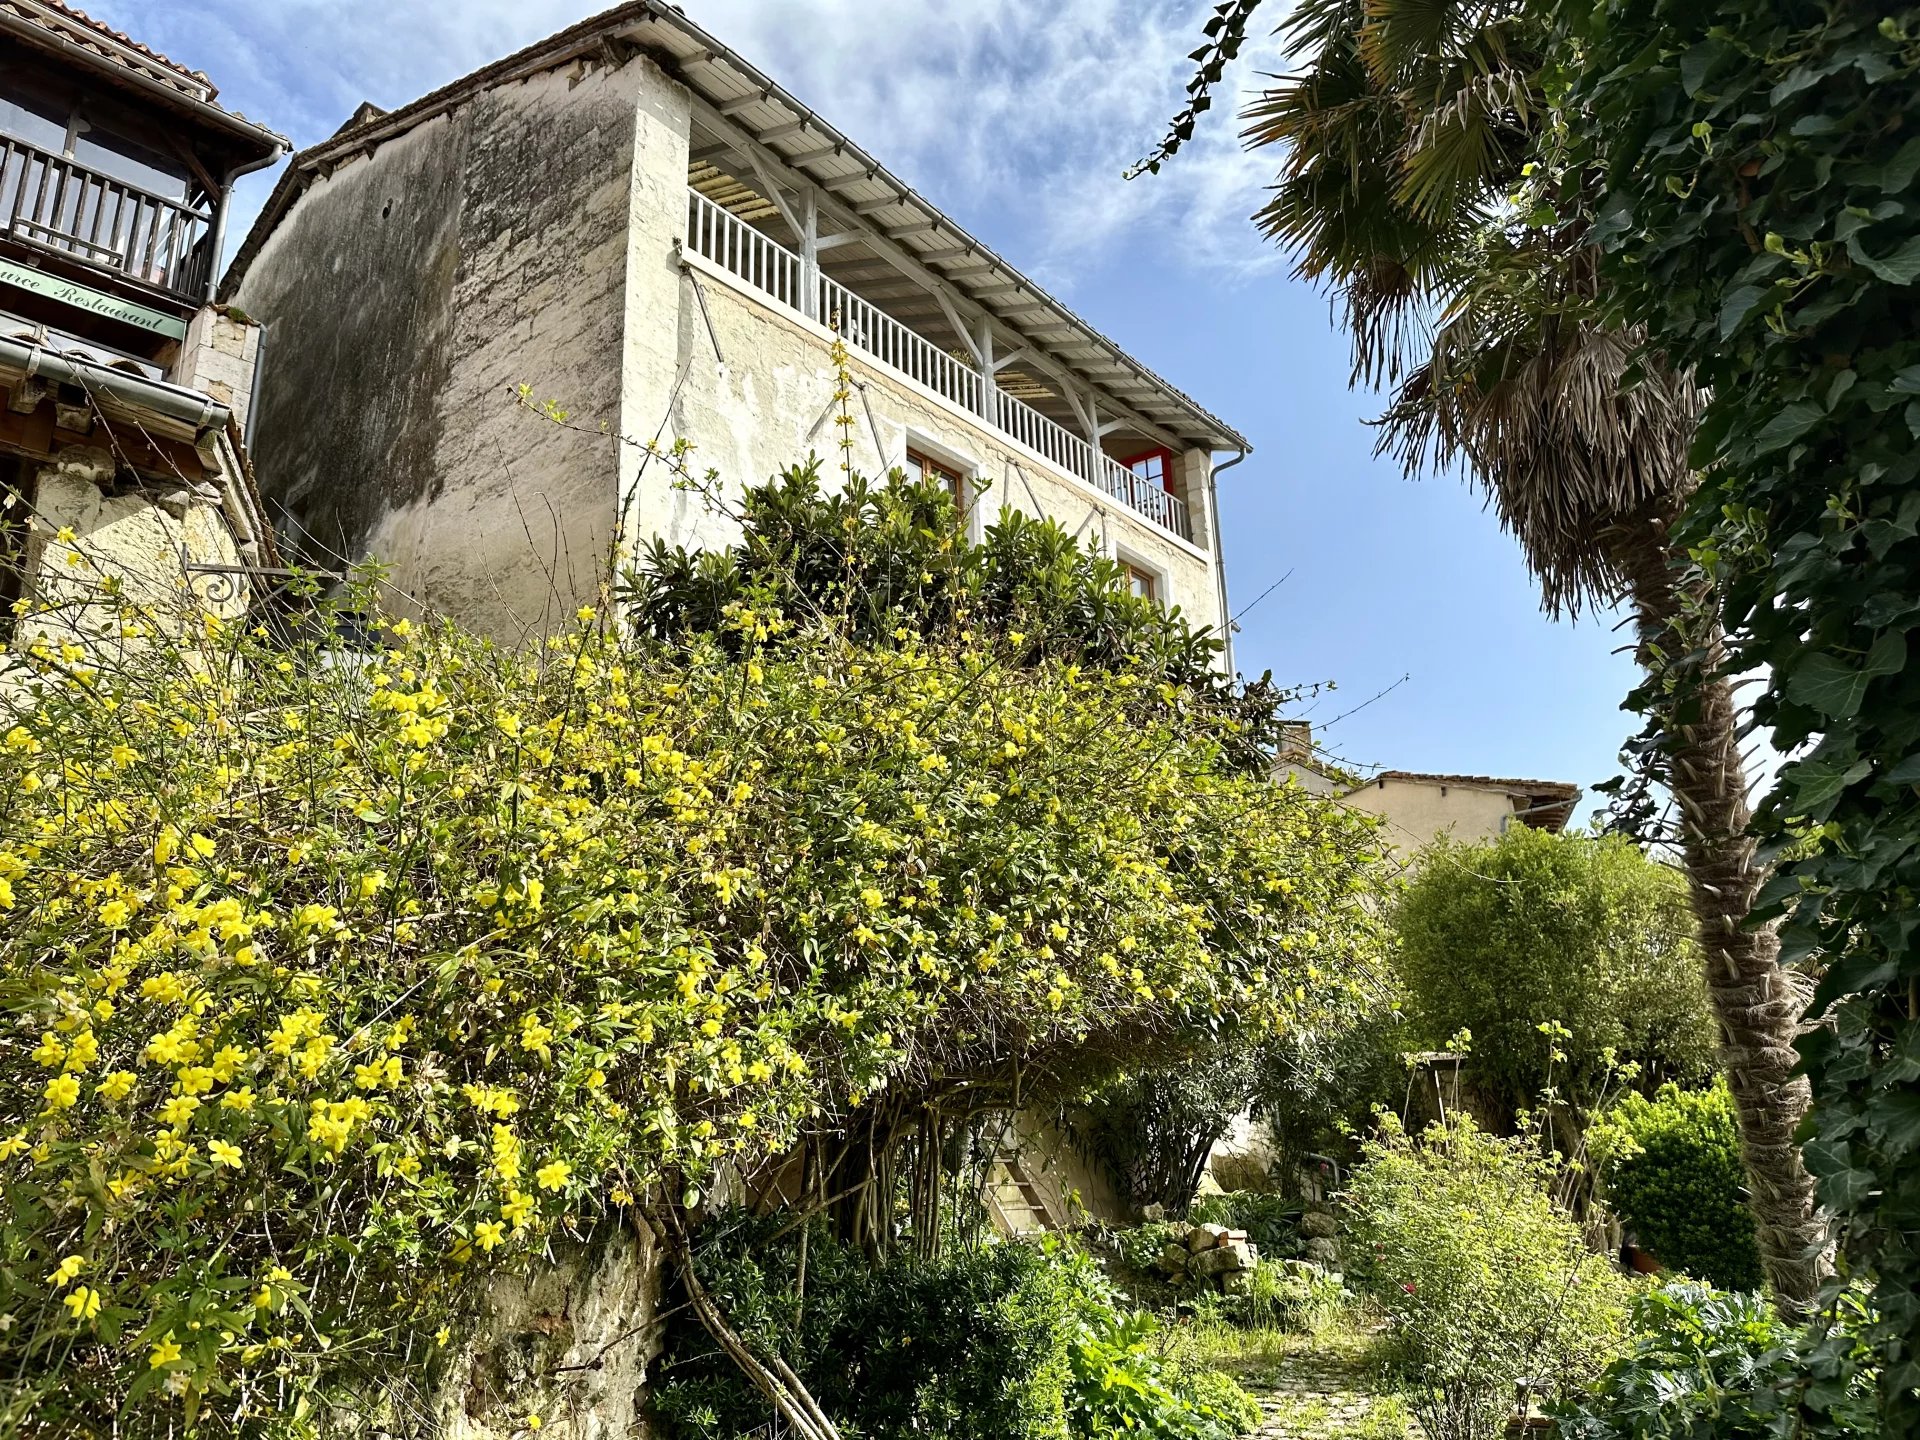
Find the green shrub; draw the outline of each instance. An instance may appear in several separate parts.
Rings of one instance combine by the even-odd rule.
[[[958,1440],[1081,1440],[1124,1434],[1147,1440],[1227,1440],[1253,1427],[1259,1410],[1229,1379],[1169,1356],[1158,1321],[1147,1312],[1128,1309],[1087,1253],[1068,1244],[1003,1243],[923,1262],[906,1255],[873,1267],[862,1254],[833,1242],[818,1223],[809,1237],[804,1301],[798,1290],[798,1234],[780,1235],[783,1218],[730,1214],[719,1219],[695,1258],[703,1282],[749,1344],[789,1364],[850,1440],[884,1440],[923,1433]],[[685,1313],[670,1328],[658,1375],[656,1410],[682,1440],[731,1440],[771,1421],[771,1407]]]
[[[1756,1290],[1764,1283],[1751,1212],[1741,1199],[1745,1178],[1735,1114],[1724,1079],[1706,1090],[1688,1091],[1669,1084],[1651,1099],[1631,1093],[1623,1097],[1587,1135],[1607,1202],[1640,1243],[1652,1252],[1665,1267],[1728,1290]]]
[[[1146,1311],[1118,1312],[1101,1303],[1083,1306],[1068,1348],[1072,1377],[1068,1398],[1069,1429],[1076,1440],[1106,1440],[1120,1436],[1150,1437],[1154,1440],[1227,1440],[1250,1431],[1260,1420],[1259,1408],[1232,1379],[1219,1372],[1188,1368],[1168,1357],[1159,1343],[1159,1322]]]
[[[1389,1120],[1379,1137],[1368,1142],[1350,1183],[1347,1240],[1350,1276],[1369,1291],[1393,1322],[1387,1352],[1411,1385],[1411,1402],[1433,1440],[1484,1440],[1498,1433],[1518,1379],[1544,1379],[1560,1392],[1591,1378],[1617,1344],[1626,1305],[1627,1284],[1606,1261],[1585,1249],[1579,1227],[1551,1198],[1557,1168],[1526,1141],[1492,1137],[1458,1116],[1414,1140]]]
[[[1188,1215],[1212,1149],[1252,1100],[1254,1083],[1254,1047],[1238,1038],[1205,1040],[1198,1051],[1159,1065],[1112,1076],[1084,1097],[1074,1121],[1074,1133],[1082,1148],[1103,1167],[1121,1198],[1137,1209],[1156,1204],[1175,1217]]]
[[[1161,1221],[1110,1230],[1111,1246],[1124,1268],[1141,1275],[1157,1275],[1156,1263],[1168,1245],[1184,1243],[1191,1224],[1183,1221]]]
[[[1872,1373],[1861,1366],[1864,1349],[1855,1337],[1867,1315],[1855,1297],[1843,1297],[1836,1321],[1798,1330],[1783,1323],[1759,1294],[1727,1294],[1693,1283],[1675,1283],[1639,1296],[1632,1309],[1632,1348],[1609,1365],[1591,1391],[1568,1397],[1554,1407],[1563,1440],[1842,1440],[1860,1440],[1881,1433],[1874,1417]]]
[[[1296,1258],[1301,1252],[1301,1238],[1298,1227],[1302,1205],[1279,1195],[1247,1190],[1240,1190],[1199,1197],[1190,1211],[1190,1218],[1197,1223],[1213,1223],[1245,1231],[1264,1259]]]
[[[1194,1303],[1198,1318],[1217,1319],[1247,1329],[1272,1329],[1292,1333],[1318,1335],[1337,1323],[1353,1299],[1339,1277],[1314,1267],[1263,1258],[1248,1276],[1245,1290],[1234,1294],[1218,1294],[1207,1290],[1195,1296]]]
[[[794,1369],[849,1438],[927,1433],[967,1440],[1063,1440],[1076,1296],[1071,1272],[1031,1245],[1007,1244],[951,1253],[929,1263],[905,1255],[878,1267],[829,1239],[822,1224],[809,1236],[804,1302],[798,1290],[798,1234],[770,1240],[785,1220],[727,1215],[716,1222],[717,1235],[703,1242],[695,1260],[703,1281],[739,1333],[762,1354],[777,1354]],[[660,1364],[656,1408],[677,1436],[730,1440],[772,1420],[772,1408],[689,1317],[670,1328]]]
[[[1472,846],[1443,839],[1427,849],[1395,912],[1396,957],[1416,1030],[1425,1046],[1442,1047],[1463,1029],[1473,1036],[1473,1075],[1509,1112],[1531,1105],[1549,1082],[1576,1102],[1592,1098],[1617,1062],[1636,1062],[1649,1082],[1709,1074],[1714,1036],[1685,879],[1623,838],[1557,834],[1517,824],[1497,840]]]
[[[1408,1074],[1404,1054],[1424,1047],[1412,1037],[1397,976],[1376,977],[1322,1015],[1259,1043],[1257,1054],[1253,1113],[1266,1125],[1274,1141],[1287,1183],[1292,1182],[1290,1171],[1309,1155],[1328,1154],[1350,1162],[1376,1108],[1400,1110],[1405,1102]]]

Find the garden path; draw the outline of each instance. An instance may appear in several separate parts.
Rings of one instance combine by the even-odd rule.
[[[1262,1406],[1263,1420],[1252,1440],[1422,1440],[1423,1432],[1399,1398],[1382,1380],[1370,1357],[1371,1337],[1338,1332],[1316,1338],[1298,1337],[1301,1343],[1256,1372],[1242,1376],[1242,1384]]]

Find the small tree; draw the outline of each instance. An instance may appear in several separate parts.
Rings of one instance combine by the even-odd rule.
[[[1212,1149],[1249,1102],[1255,1081],[1256,1056],[1252,1045],[1225,1043],[1163,1066],[1120,1075],[1097,1088],[1087,1097],[1076,1132],[1084,1148],[1103,1165],[1121,1197],[1137,1208],[1156,1203],[1176,1218],[1187,1215]]]
[[[1701,1076],[1711,1068],[1713,1036],[1683,877],[1620,837],[1563,836],[1518,825],[1494,842],[1470,845],[1444,839],[1429,848],[1397,908],[1395,954],[1419,1034],[1435,1046],[1464,1029],[1472,1034],[1474,1075],[1495,1102],[1511,1111],[1529,1105],[1550,1083],[1574,1101],[1592,1098],[1614,1062],[1636,1062],[1647,1081]]]

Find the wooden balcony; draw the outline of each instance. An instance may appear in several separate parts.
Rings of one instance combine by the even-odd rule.
[[[48,255],[128,283],[154,297],[196,307],[206,296],[212,261],[212,215],[111,178],[14,137],[0,135],[0,238],[16,241]],[[69,264],[65,268],[78,279],[79,271]]]

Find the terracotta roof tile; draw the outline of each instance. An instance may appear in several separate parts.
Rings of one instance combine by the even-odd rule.
[[[152,65],[138,67],[200,98],[210,100],[218,93],[208,77],[166,57],[128,35],[59,0],[36,0],[31,4],[21,4],[6,0],[5,8],[53,33],[61,33],[73,39],[72,28],[59,26],[44,12],[51,11],[81,27],[136,52]],[[107,58],[132,67],[137,63],[125,56],[114,54],[105,45],[89,45],[89,49]]]
[[[100,60],[125,68],[209,106],[285,142],[279,136],[240,113],[215,104],[218,89],[204,72],[194,70],[156,51],[145,44],[61,0],[0,0],[0,10],[53,36],[85,49]]]

